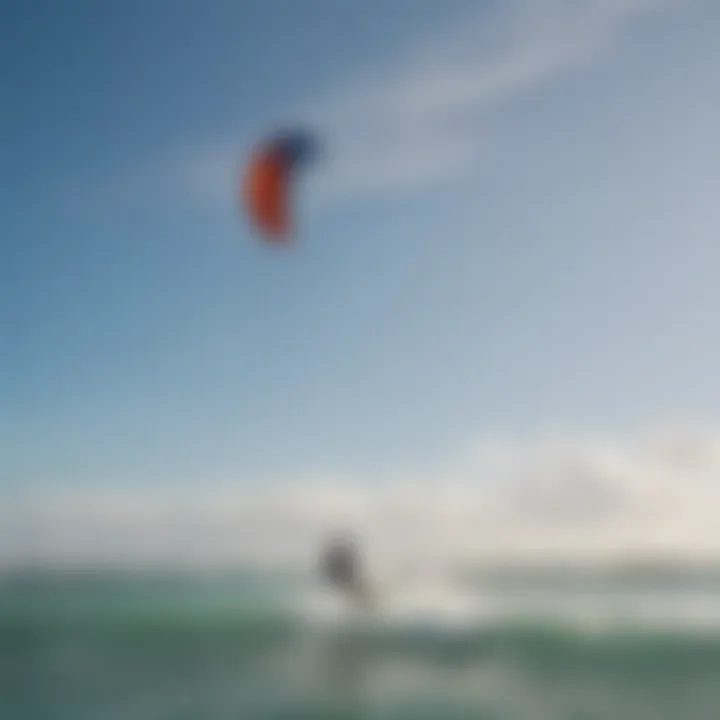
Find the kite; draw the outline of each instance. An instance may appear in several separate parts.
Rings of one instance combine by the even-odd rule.
[[[293,197],[297,173],[301,169],[317,155],[317,141],[311,134],[300,131],[292,131],[279,134],[259,144],[253,151],[245,167],[242,185],[242,202],[246,216],[265,241],[274,242],[288,241],[294,232]]]

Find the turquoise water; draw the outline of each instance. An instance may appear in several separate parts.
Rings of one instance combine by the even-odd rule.
[[[295,581],[254,577],[175,577],[156,573],[117,577],[95,573],[55,576],[40,574],[7,577],[0,585],[0,719],[102,720],[317,718],[421,718],[491,720],[710,720],[720,716],[720,630],[665,621],[646,628],[627,623],[593,629],[562,621],[563,612],[550,616],[525,611],[451,627],[429,621],[362,625],[309,623],[295,610],[299,585]],[[715,602],[714,589],[704,588],[703,600]],[[654,588],[652,598],[658,601],[662,590]]]

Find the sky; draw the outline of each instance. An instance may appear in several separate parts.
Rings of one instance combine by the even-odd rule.
[[[235,535],[211,542],[214,555],[242,546],[242,524],[253,493],[287,496],[282,523],[328,523],[341,512],[357,513],[357,500],[337,500],[329,487],[354,487],[367,511],[420,485],[457,493],[486,520],[469,520],[464,545],[616,547],[720,548],[717,516],[698,529],[697,514],[715,496],[720,350],[716,187],[720,187],[718,4],[712,0],[372,0],[367,2],[132,0],[114,5],[78,0],[25,2],[1,0],[2,62],[0,266],[0,493],[8,516],[0,532],[8,558],[65,547],[70,557],[97,547],[99,529],[115,518],[121,530],[111,553],[130,553],[127,529],[144,517],[169,547],[191,552],[158,518],[174,503],[197,509],[203,497],[215,508],[192,521],[217,528],[223,504],[233,509]],[[259,244],[237,205],[238,176],[249,147],[277,127],[295,124],[315,130],[324,153],[297,182],[297,240],[281,252]],[[620,511],[602,513],[587,538],[572,524],[550,542],[525,510],[560,506],[577,492],[577,517],[606,496],[662,508],[649,526]],[[520,529],[479,540],[477,525],[489,530],[496,502],[509,504]],[[656,448],[658,436],[692,449],[693,472]],[[548,472],[564,490],[547,489]]]

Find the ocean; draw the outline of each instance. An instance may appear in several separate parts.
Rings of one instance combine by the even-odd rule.
[[[400,593],[373,617],[348,616],[332,599],[299,574],[266,572],[56,571],[27,569],[5,573],[0,580],[0,719],[5,720],[234,720],[347,718],[469,720],[712,720],[720,717],[720,583],[711,576],[575,579],[562,576],[488,577],[450,589],[437,585]]]

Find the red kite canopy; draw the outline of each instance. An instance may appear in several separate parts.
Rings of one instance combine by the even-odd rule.
[[[292,187],[296,170],[315,154],[315,142],[308,134],[295,132],[283,134],[263,143],[253,151],[249,162],[245,168],[242,191],[245,212],[254,226],[261,234],[266,241],[283,241],[289,239],[293,229],[291,206]]]

